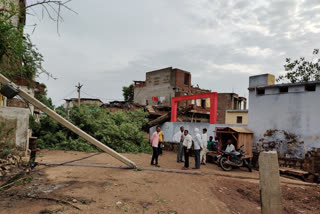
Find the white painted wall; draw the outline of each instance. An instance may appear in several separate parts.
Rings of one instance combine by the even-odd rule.
[[[19,149],[24,150],[26,149],[28,137],[29,120],[30,110],[25,108],[4,107],[0,107],[0,116],[6,120],[17,120],[16,140],[16,145]]]
[[[289,87],[288,93],[279,93],[278,88],[265,88],[265,95],[256,95],[255,89],[249,89],[249,117],[248,128],[254,132],[254,143],[255,145],[267,130],[272,129],[284,130],[300,136],[302,141],[304,141],[305,149],[309,150],[313,147],[320,148],[320,127],[319,129],[320,121],[320,82],[316,87],[316,91],[313,92],[305,91],[304,85]]]
[[[169,142],[173,142],[173,136],[179,131],[181,126],[183,126],[185,130],[188,130],[190,135],[194,136],[194,132],[195,128],[197,128],[201,131],[199,132],[202,133],[202,131],[205,127],[207,130],[207,134],[208,138],[211,136],[215,137],[215,131],[217,126],[219,128],[224,127],[242,127],[246,128],[248,126],[242,125],[237,125],[217,124],[201,123],[181,122],[166,122],[160,126],[162,131],[164,132],[164,141]],[[155,131],[156,127],[152,127],[151,129],[150,127],[150,137]]]

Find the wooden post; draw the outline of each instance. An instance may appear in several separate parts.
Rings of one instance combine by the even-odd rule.
[[[19,89],[19,91],[18,95],[25,99],[25,100],[41,110],[53,119],[67,128],[73,132],[86,140],[102,150],[130,167],[135,168],[137,168],[136,167],[135,163],[123,156],[107,146],[102,143],[86,133],[52,110],[39,101],[17,86],[15,84],[11,83],[14,86]],[[4,84],[10,83],[10,80],[9,80],[1,74],[0,75],[0,83]]]
[[[261,208],[262,214],[283,214],[282,198],[280,184],[280,177],[279,172],[278,157],[276,152],[261,152],[259,156],[259,163],[260,185],[260,190]]]

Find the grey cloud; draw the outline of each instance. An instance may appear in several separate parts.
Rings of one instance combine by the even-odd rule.
[[[75,89],[74,85],[78,82],[84,83],[83,91],[91,95],[102,98],[106,101],[110,99],[117,99],[122,97],[121,87],[130,84],[134,80],[144,80],[145,72],[169,66],[176,67],[193,72],[193,83],[214,91],[233,91],[238,92],[242,95],[246,94],[248,85],[248,78],[253,72],[278,74],[282,71],[285,58],[290,57],[309,56],[319,39],[320,33],[312,32],[306,22],[315,23],[313,28],[319,28],[320,18],[318,14],[319,8],[315,8],[318,2],[310,0],[300,4],[298,0],[272,1],[254,1],[200,0],[152,1],[146,0],[136,1],[126,0],[94,1],[74,0],[71,5],[80,15],[76,15],[66,12],[62,13],[65,21],[60,25],[61,38],[57,36],[54,24],[47,19],[40,23],[32,38],[45,57],[45,68],[60,79],[48,81],[45,76],[40,79],[48,85],[49,94],[55,100],[60,100],[71,91]],[[28,17],[28,23],[39,22],[32,17]],[[27,27],[25,31],[32,32]]]

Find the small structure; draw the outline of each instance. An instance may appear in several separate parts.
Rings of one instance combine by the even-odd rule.
[[[240,127],[225,127],[223,128],[217,128],[216,131],[216,136],[218,137],[219,141],[219,150],[225,150],[225,149],[227,145],[227,140],[229,139],[233,139],[235,148],[238,149],[243,145],[245,146],[241,149],[245,152],[245,156],[248,158],[252,158],[253,156],[252,152],[253,140],[253,132],[250,130],[246,128]]]
[[[248,125],[248,110],[226,110],[225,115],[225,124],[242,125]],[[220,100],[219,101],[220,103]]]
[[[263,75],[251,76],[249,79],[249,95],[250,105],[248,128],[254,131],[254,151],[260,152],[258,144],[261,138],[274,136],[272,141],[268,140],[271,147],[277,147],[285,153],[287,153],[285,149],[293,146],[292,151],[296,150],[295,154],[291,154],[289,157],[297,156],[304,160],[306,153],[311,151],[315,148],[320,148],[320,139],[319,124],[320,118],[319,114],[320,96],[320,81],[304,82],[281,84],[275,84],[275,76],[271,74],[261,74]],[[292,143],[292,135],[295,135],[296,142]],[[272,133],[280,133],[280,137],[278,134],[275,135]],[[272,144],[280,144],[274,146]]]
[[[81,98],[80,101],[81,104],[86,103],[84,104],[98,105],[99,107],[104,104],[103,103],[100,99],[90,98]],[[64,108],[67,108],[65,109],[70,108],[71,108],[75,105],[73,104],[78,102],[78,98],[71,98],[69,99],[65,99],[66,103],[65,101]]]

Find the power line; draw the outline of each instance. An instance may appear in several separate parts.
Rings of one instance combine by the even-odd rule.
[[[65,99],[75,92],[76,90],[75,88],[73,91],[69,93],[61,99],[54,101],[54,103],[61,101]]]
[[[82,92],[82,93],[92,98],[98,99],[111,101],[114,100],[124,100],[124,98],[119,98],[121,99],[117,98],[112,98],[114,99],[108,98],[104,98],[91,95],[83,91]]]

